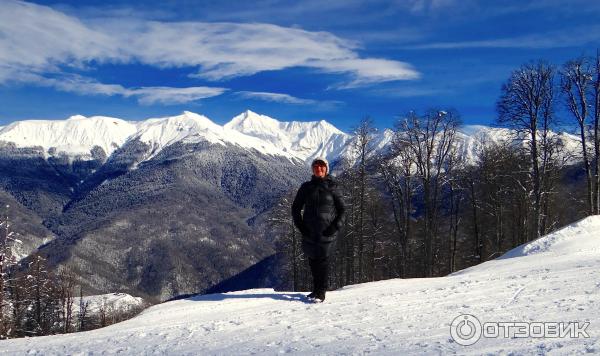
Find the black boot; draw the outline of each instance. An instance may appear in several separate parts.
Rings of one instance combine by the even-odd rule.
[[[314,300],[317,302],[324,302],[325,298],[326,291],[322,290],[321,291],[317,291],[315,294]]]

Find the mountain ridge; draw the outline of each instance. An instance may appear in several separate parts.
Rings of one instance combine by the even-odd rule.
[[[150,147],[149,154],[142,158],[142,162],[153,158],[167,147],[177,142],[194,143],[202,140],[223,145],[231,144],[247,150],[255,150],[263,154],[282,157],[291,162],[308,163],[317,157],[324,157],[335,164],[343,160],[355,161],[356,154],[353,150],[355,139],[353,135],[344,132],[325,120],[311,121],[282,121],[247,109],[221,126],[206,116],[189,111],[184,111],[179,115],[153,118],[137,121],[130,121],[108,116],[91,116],[75,115],[63,120],[22,120],[0,127],[0,143],[12,144],[19,148],[38,148],[40,155],[47,159],[54,157],[85,160],[92,160],[105,155],[107,160],[115,151],[136,140]],[[476,151],[483,141],[498,142],[509,139],[510,129],[496,128],[480,125],[465,125],[458,130],[459,150],[467,160],[473,162]],[[388,147],[393,137],[393,131],[387,128],[375,132],[372,143],[374,150],[380,152]],[[577,149],[577,137],[564,133],[569,152]]]
[[[16,144],[17,148],[41,147],[44,158],[62,155],[89,159],[95,146],[102,148],[106,156],[110,156],[114,151],[132,140],[138,139],[152,147],[153,154],[145,159],[150,159],[165,147],[179,141],[189,143],[204,139],[212,143],[232,144],[248,149],[255,149],[264,154],[284,157],[290,160],[308,160],[314,150],[321,154],[331,151],[338,152],[350,136],[324,120],[307,122],[293,121],[285,122],[247,110],[223,125],[217,124],[206,116],[188,111],[184,111],[179,115],[147,119],[139,121],[131,121],[105,116],[92,116],[74,115],[62,120],[22,120],[0,127],[0,141]],[[254,127],[234,125],[237,117],[253,118]],[[264,122],[269,122],[271,127],[276,126],[278,131],[260,135],[258,128],[265,128]],[[333,148],[319,148],[319,141],[332,141]],[[281,149],[277,144],[283,141],[290,142]],[[272,141],[279,134],[280,140]]]

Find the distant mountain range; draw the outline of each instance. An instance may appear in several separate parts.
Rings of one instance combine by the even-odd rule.
[[[0,127],[0,144],[9,145],[13,144],[17,148],[37,148],[45,159],[52,157],[69,157],[69,159],[91,160],[99,155],[109,157],[118,149],[134,140],[148,145],[150,149],[141,161],[149,160],[166,148],[176,143],[190,143],[205,141],[223,146],[232,145],[248,150],[255,150],[263,154],[285,158],[292,162],[310,162],[314,157],[322,156],[333,162],[337,161],[342,157],[351,157],[353,135],[343,132],[324,120],[309,122],[295,121],[285,122],[248,110],[236,116],[222,126],[215,123],[205,116],[187,111],[177,116],[161,118],[152,118],[141,121],[128,121],[117,118],[101,116],[88,117],[76,115],[64,120],[30,120],[16,121],[6,126]],[[458,138],[460,149],[467,159],[471,159],[482,141],[499,141],[508,139],[509,130],[478,125],[468,125],[461,128]],[[375,133],[373,143],[377,151],[385,149],[391,140],[393,135],[389,128]],[[577,149],[577,137],[566,134],[561,134],[571,150]]]
[[[142,121],[126,121],[121,119],[101,116],[86,117],[79,115],[73,116],[65,120],[33,120],[17,121],[0,128],[0,141],[11,143],[20,148],[31,147],[41,147],[45,158],[53,156],[66,156],[83,159],[92,159],[92,149],[101,149],[108,158],[116,150],[131,141],[138,140],[151,148],[148,155],[143,157],[143,161],[149,160],[166,148],[176,143],[193,143],[201,141],[207,141],[214,144],[239,146],[244,149],[254,149],[266,155],[285,157],[291,161],[306,161],[315,156],[326,156],[330,158],[338,155],[351,137],[325,121],[309,122],[282,122],[247,110],[222,126],[215,123],[205,116],[189,112],[185,112],[177,116],[162,118],[153,118]]]
[[[68,265],[75,271],[89,294],[120,292],[161,300],[183,294],[207,291],[226,281],[235,281],[235,276],[255,265],[263,266],[274,252],[272,238],[265,229],[258,229],[252,222],[272,207],[282,194],[297,189],[300,183],[310,177],[309,163],[314,157],[324,156],[334,165],[343,159],[350,162],[354,161],[353,136],[343,132],[325,121],[305,122],[284,122],[246,110],[222,126],[199,114],[185,112],[177,116],[134,121],[98,116],[90,117],[74,116],[64,120],[28,120],[15,122],[0,128],[0,204],[10,206],[9,216],[23,243],[16,251],[21,259],[38,249],[54,265]],[[482,142],[507,140],[509,130],[479,126],[467,126],[458,134],[458,149],[465,159],[473,161]],[[389,147],[393,134],[390,129],[375,133],[373,141],[374,152],[382,152]],[[574,152],[578,146],[576,137],[562,134],[567,147]]]

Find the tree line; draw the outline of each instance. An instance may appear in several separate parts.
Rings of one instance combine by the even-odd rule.
[[[37,254],[28,257],[24,264],[19,262],[13,252],[15,245],[21,243],[16,233],[12,231],[8,213],[10,208],[7,204],[4,215],[0,217],[0,340],[4,339],[48,335],[90,330],[110,325],[133,317],[144,309],[145,305],[133,306],[129,308],[117,308],[105,298],[97,305],[92,305],[83,296],[82,287],[77,285],[75,273],[63,267],[55,271],[50,271],[47,267],[46,259]]]
[[[593,57],[582,56],[557,66],[542,60],[527,63],[514,70],[501,88],[497,102],[496,137],[490,137],[484,132],[475,141],[474,157],[466,157],[460,115],[454,110],[437,108],[421,113],[409,112],[396,122],[387,151],[376,150],[376,130],[371,119],[363,118],[354,129],[353,154],[349,162],[338,162],[338,180],[347,206],[345,224],[338,234],[336,253],[332,261],[331,288],[381,279],[441,276],[497,257],[510,249],[546,234],[564,225],[589,215],[600,214],[600,53]],[[283,256],[286,287],[296,290],[310,290],[311,278],[301,248],[301,235],[294,227],[289,212],[297,187],[282,198],[272,212],[270,223],[277,236],[277,250]],[[565,129],[576,135],[579,146],[575,152],[565,146]]]

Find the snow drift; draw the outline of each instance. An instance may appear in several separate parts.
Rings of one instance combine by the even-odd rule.
[[[149,308],[133,319],[101,329],[83,333],[4,341],[0,343],[0,354],[90,354],[123,352],[127,354],[271,354],[282,353],[305,354],[359,354],[372,352],[378,354],[481,354],[485,353],[522,354],[574,354],[600,352],[600,215],[582,220],[509,252],[499,258],[445,277],[424,279],[388,280],[349,286],[328,293],[325,304],[306,304],[302,293],[260,289],[200,296],[165,303]],[[450,325],[453,319],[462,314],[472,314],[482,322],[589,322],[588,338],[482,338],[472,346],[461,346],[450,337]]]

